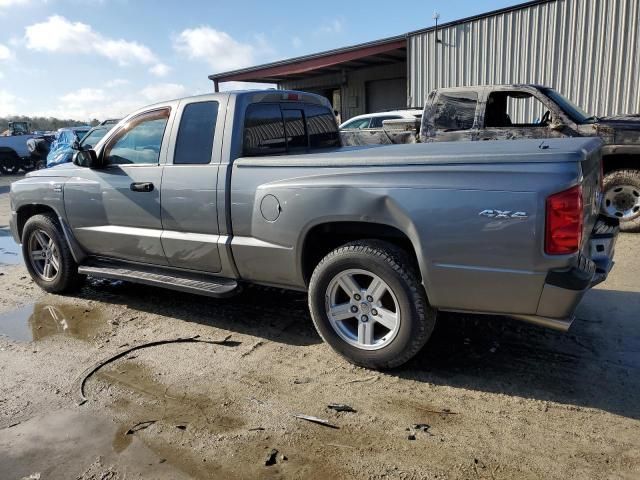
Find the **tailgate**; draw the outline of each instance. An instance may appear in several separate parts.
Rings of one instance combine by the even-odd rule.
[[[603,198],[602,189],[602,161],[601,148],[591,150],[586,157],[581,161],[583,204],[583,244],[582,253],[588,256],[590,252],[589,239],[594,228],[599,219],[601,203]]]

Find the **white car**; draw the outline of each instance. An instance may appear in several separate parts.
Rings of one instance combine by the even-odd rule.
[[[345,122],[340,125],[340,130],[351,130],[374,129],[378,129],[382,128],[382,122],[386,120],[399,119],[421,119],[423,111],[420,109],[409,109],[407,110],[400,110],[365,114],[354,117]]]

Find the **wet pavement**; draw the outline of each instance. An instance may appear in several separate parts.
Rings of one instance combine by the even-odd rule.
[[[146,447],[134,434],[127,435],[118,424],[114,422],[107,416],[94,412],[62,409],[38,416],[25,422],[0,431],[0,477],[7,480],[36,478],[44,480],[54,478],[76,478],[76,475],[68,475],[69,472],[84,472],[83,477],[96,480],[120,478],[111,465],[117,464],[117,471],[126,471],[128,475],[137,477],[141,475],[160,480],[189,478]]]
[[[20,245],[15,242],[8,228],[0,228],[0,264],[17,264],[22,263],[22,257]]]
[[[65,304],[58,305],[43,303],[33,303],[5,313],[0,315],[0,334],[21,342],[38,341],[56,335],[64,335],[83,340],[91,340],[106,328],[105,320],[98,310]]]

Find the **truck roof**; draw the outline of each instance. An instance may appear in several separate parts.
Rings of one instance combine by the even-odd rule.
[[[247,103],[274,102],[299,102],[310,103],[324,106],[331,109],[331,105],[328,99],[319,95],[301,91],[291,90],[261,89],[254,89],[252,90],[237,90],[222,92],[209,93],[197,95],[182,97],[148,105],[133,112],[126,117],[149,110],[150,108],[166,106],[182,101],[211,101],[213,100],[222,101],[231,97],[242,98],[251,97]]]
[[[518,84],[488,84],[468,86],[444,87],[438,88],[433,90],[442,91],[455,91],[462,90],[466,91],[473,90],[477,90],[485,88],[522,88],[524,87],[540,89],[547,88],[551,88],[545,85],[530,83],[520,83]]]

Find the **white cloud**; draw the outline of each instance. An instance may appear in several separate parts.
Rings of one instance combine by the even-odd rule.
[[[129,80],[120,78],[117,78],[106,82],[105,87],[108,88],[113,88],[129,84]]]
[[[29,1],[31,0],[0,0],[0,8],[4,8],[16,6],[21,5],[25,5],[31,2]]]
[[[0,61],[5,61],[10,59],[13,58],[13,54],[11,50],[6,46],[4,44],[0,44]]]
[[[147,86],[140,92],[142,96],[152,103],[168,100],[171,100],[185,95],[186,89],[183,85],[172,83],[164,83],[160,84],[156,84]]]
[[[217,71],[232,70],[248,66],[254,63],[257,54],[266,48],[264,37],[256,37],[256,45],[239,42],[225,32],[206,26],[183,30],[174,40],[174,48],[179,52],[184,54],[191,59],[206,61],[210,67]]]
[[[72,118],[82,121],[86,121],[96,118],[100,120],[111,118],[122,118],[132,112],[147,105],[187,95],[187,90],[183,85],[172,83],[151,84],[141,89],[133,89],[126,83],[119,82],[116,80],[106,83],[103,88],[90,87],[77,89],[59,96],[54,102],[56,106],[52,109],[33,111],[21,111],[21,113],[37,116],[64,118]],[[3,102],[0,91],[0,109]]]
[[[135,64],[151,65],[156,64],[152,68],[163,67],[155,55],[148,47],[137,42],[120,39],[114,39],[106,37],[92,29],[90,25],[79,22],[72,22],[61,16],[55,15],[50,17],[44,22],[34,24],[25,28],[25,40],[27,48],[38,51],[53,52],[82,53],[88,54],[95,53],[116,62],[120,66]]]
[[[5,90],[0,89],[0,117],[3,117],[16,114],[18,110],[17,105],[20,100],[16,96]]]
[[[105,93],[102,89],[90,88],[82,88],[78,90],[64,95],[59,98],[62,102],[72,106],[76,106],[98,102],[104,101],[106,98]]]
[[[158,63],[149,70],[152,74],[159,77],[163,77],[167,75],[170,71],[172,69],[168,66],[164,64],[160,63]]]

